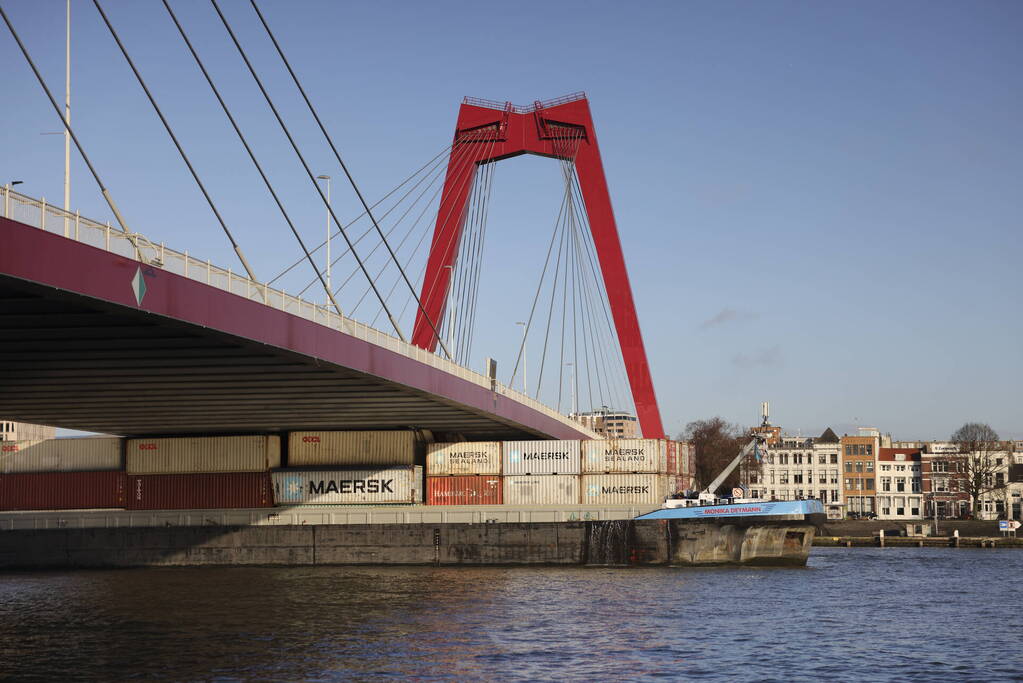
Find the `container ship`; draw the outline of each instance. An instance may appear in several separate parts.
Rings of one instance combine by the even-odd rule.
[[[203,562],[222,555],[218,562],[303,564],[307,530],[320,527],[315,544],[328,537],[326,529],[345,537],[358,531],[359,545],[338,541],[332,554],[314,550],[314,562],[426,563],[697,564],[798,562],[793,531],[761,531],[780,527],[747,519],[730,521],[708,536],[696,552],[686,546],[687,522],[661,516],[692,487],[693,451],[688,443],[664,439],[618,439],[577,441],[433,442],[429,431],[299,431],[278,435],[142,438],[96,437],[3,443],[0,455],[0,531],[64,531],[68,544],[81,543],[96,566]],[[112,538],[126,529],[162,529],[152,553],[132,552],[129,541]],[[38,565],[30,556],[12,551],[6,557],[0,545],[0,566]],[[228,549],[205,547],[212,542],[188,527],[234,537]],[[750,542],[736,540],[739,528],[746,539],[757,535],[756,552],[743,552]],[[296,532],[278,534],[280,542],[264,540],[269,527]],[[260,551],[246,547],[248,537],[257,538]]]

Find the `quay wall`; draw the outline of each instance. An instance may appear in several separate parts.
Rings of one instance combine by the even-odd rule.
[[[799,526],[800,540],[807,534],[807,543],[794,546],[784,541],[793,526],[699,523],[690,523],[684,530],[666,521],[607,520],[603,521],[481,523],[315,524],[303,525],[119,527],[69,527],[0,531],[0,570],[154,567],[178,566],[317,565],[516,565],[637,566],[755,564],[805,565],[813,527]]]

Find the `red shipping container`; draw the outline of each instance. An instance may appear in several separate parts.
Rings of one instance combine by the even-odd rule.
[[[679,448],[679,444],[671,439],[666,441],[666,474],[673,475],[681,474],[681,466]]]
[[[98,472],[68,472],[24,473],[0,475],[0,510],[51,510],[113,508],[124,508],[126,504],[126,481],[124,472],[102,471]]]
[[[269,472],[249,473],[214,473],[147,475],[128,475],[127,480],[127,508],[137,510],[247,508],[273,507],[272,483]]]
[[[443,476],[427,477],[427,505],[500,505],[503,501],[503,489],[501,477],[493,475],[467,475],[463,476]]]

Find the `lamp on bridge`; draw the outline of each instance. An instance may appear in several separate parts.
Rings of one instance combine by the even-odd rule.
[[[317,179],[326,180],[326,201],[327,205],[326,224],[326,269],[325,273],[327,289],[331,290],[331,252],[330,248],[331,238],[331,232],[330,228],[331,218],[330,212],[331,194],[331,176],[325,174],[317,175]],[[331,304],[329,294],[327,300],[327,306]]]

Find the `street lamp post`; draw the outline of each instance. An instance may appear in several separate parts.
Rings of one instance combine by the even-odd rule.
[[[564,365],[570,369],[570,380],[571,398],[572,408],[571,415],[575,415],[577,411],[575,385],[575,365],[571,362],[569,362]]]
[[[331,176],[323,174],[316,177],[319,179],[326,180],[326,198],[327,202],[326,223],[326,281],[327,289],[331,291],[331,231],[330,227],[331,219],[330,211],[331,199]],[[331,305],[329,294],[327,300],[327,306]]]
[[[67,0],[66,7],[66,67],[65,100],[65,121],[64,140],[65,144],[64,165],[64,201],[63,208],[65,212],[65,237],[68,233],[68,213],[70,209],[70,148],[71,144],[70,129],[70,105],[71,59],[70,48],[71,26],[71,0]]]
[[[527,368],[526,339],[526,329],[527,322],[519,321],[514,324],[522,327],[522,353],[523,375],[522,379],[523,393],[528,395]]]

